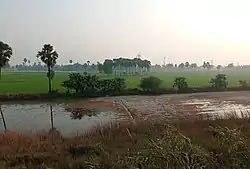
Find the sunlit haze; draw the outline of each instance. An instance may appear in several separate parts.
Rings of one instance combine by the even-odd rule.
[[[0,0],[0,39],[13,47],[14,54],[10,64],[16,64],[21,62],[25,56],[34,62],[37,51],[41,49],[44,43],[51,43],[60,54],[59,63],[68,63],[70,58],[75,62],[85,62],[89,59],[91,62],[102,61],[106,58],[112,58],[120,56],[125,57],[135,57],[140,51],[144,59],[150,59],[153,64],[163,64],[163,58],[166,57],[166,62],[180,63],[185,61],[196,62],[200,64],[204,61],[212,61],[216,64],[227,64],[231,62],[243,64],[250,64],[250,1],[244,0],[153,0],[43,0]]]

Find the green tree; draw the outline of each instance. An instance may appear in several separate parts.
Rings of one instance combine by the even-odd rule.
[[[185,65],[186,68],[189,68],[190,67],[190,63],[188,62],[186,62]]]
[[[190,66],[191,68],[196,69],[198,67],[196,63],[192,63]]]
[[[7,44],[1,41],[0,42],[0,81],[2,77],[2,68],[7,65],[10,60],[10,59],[12,55],[12,48]]]
[[[103,71],[103,64],[102,64],[99,62],[97,62],[97,65],[99,73],[102,73]]]
[[[90,65],[90,61],[87,61],[87,65],[89,66]]]
[[[220,65],[219,64],[216,68],[218,69],[216,70],[219,70],[223,67]]]
[[[184,68],[185,66],[185,64],[184,63],[180,63],[178,67],[179,68]]]
[[[162,82],[159,78],[151,76],[149,77],[143,78],[140,83],[140,88],[144,90],[145,91],[153,91],[159,89],[160,86]]]
[[[217,89],[218,90],[225,90],[227,89],[228,81],[227,83],[227,78],[225,74],[220,74],[216,75],[216,77],[211,79],[210,82],[213,88]]]
[[[106,59],[103,64],[103,70],[105,74],[112,74],[113,72],[113,61],[109,59]]]
[[[203,68],[206,69],[207,68],[207,64],[204,60],[203,64]]]
[[[227,67],[229,68],[233,68],[234,66],[233,62],[232,64],[231,62],[230,65],[229,63]]]
[[[48,71],[47,75],[48,79],[48,83],[49,93],[51,93],[52,89],[52,83],[51,85],[52,76],[54,73],[52,69],[56,63],[56,61],[58,58],[58,53],[54,50],[52,45],[48,44],[45,44],[41,51],[38,51],[37,57],[41,59],[47,66]]]
[[[177,88],[179,92],[180,91],[186,91],[184,90],[188,89],[188,83],[186,82],[186,78],[184,77],[177,77],[176,79],[175,77],[173,88]]]

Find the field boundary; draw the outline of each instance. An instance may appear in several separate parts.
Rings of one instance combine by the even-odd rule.
[[[224,91],[220,91],[210,87],[206,87],[208,88],[190,88],[185,91],[180,92],[173,89],[161,89],[154,91],[143,91],[136,88],[137,89],[126,89],[122,91],[118,92],[108,93],[79,93],[75,94],[71,93],[50,93],[52,94],[46,93],[20,93],[0,94],[0,102],[22,101],[26,101],[30,100],[34,101],[51,100],[56,100],[63,99],[61,100],[70,99],[76,99],[83,98],[81,99],[95,98],[102,97],[123,96],[130,96],[135,95],[154,96],[160,95],[175,94],[182,94],[203,93],[221,92],[238,91],[250,91],[250,87],[243,88],[239,87],[231,87]]]

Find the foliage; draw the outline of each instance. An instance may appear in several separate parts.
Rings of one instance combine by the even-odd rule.
[[[241,88],[245,88],[249,87],[249,82],[248,84],[247,80],[239,80],[239,85]]]
[[[222,65],[217,65],[216,69],[217,67],[217,70],[220,70],[222,67]]]
[[[2,74],[1,72],[2,68],[8,64],[12,55],[12,48],[7,44],[2,41],[0,41],[0,81],[1,79]]]
[[[211,79],[210,82],[212,85],[212,87],[218,90],[225,90],[227,89],[228,81],[227,83],[227,78],[225,74],[220,74],[216,75],[216,77]]]
[[[196,63],[193,63],[189,66],[194,69],[198,67]]]
[[[179,92],[180,91],[186,91],[184,90],[188,89],[188,83],[186,82],[186,78],[184,77],[176,77],[174,81],[173,88],[177,88]]]
[[[179,64],[178,68],[184,68],[185,67],[184,63],[180,63],[182,64]]]
[[[55,66],[57,58],[58,58],[58,53],[54,50],[52,45],[48,44],[45,44],[41,51],[38,51],[37,58],[40,58],[47,66],[48,71],[47,75],[48,79],[49,93],[51,93],[52,89],[52,85],[51,83],[52,77],[51,75],[55,76],[53,75],[55,74],[51,73],[51,69]]]
[[[92,93],[102,92],[106,93],[111,92],[119,92],[125,88],[126,87],[125,83],[125,79],[120,78],[108,79],[99,79],[99,77],[95,75],[87,74],[76,73],[72,73],[69,75],[69,79],[63,82],[62,85],[64,87],[68,89],[68,91],[73,90],[74,90],[75,93],[89,93],[94,92]]]
[[[227,67],[229,68],[233,68],[234,66],[233,62],[232,64],[231,62],[230,65],[229,63]]]
[[[141,79],[140,86],[140,88],[144,90],[145,91],[153,91],[159,89],[160,86],[162,82],[159,78],[151,76],[149,77],[148,77]]]
[[[103,64],[103,70],[105,74],[112,74],[113,72],[113,61],[109,59],[106,59]]]
[[[97,64],[99,73],[102,73],[103,71],[103,63],[102,65],[99,61]]]

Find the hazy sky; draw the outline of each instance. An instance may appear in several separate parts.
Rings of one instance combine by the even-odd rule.
[[[135,57],[140,51],[144,58],[151,60],[154,63],[162,64],[164,57],[168,56],[166,62],[178,62],[188,61],[201,63],[205,60],[208,61],[213,60],[215,64],[225,64],[229,62],[244,64],[250,64],[250,2],[247,0],[0,0],[0,39],[10,44],[14,51],[14,53],[11,64],[21,62],[25,56],[34,62],[37,51],[41,49],[44,43],[51,43],[60,55],[59,62],[66,63],[70,59],[81,62],[102,60],[118,56]]]

